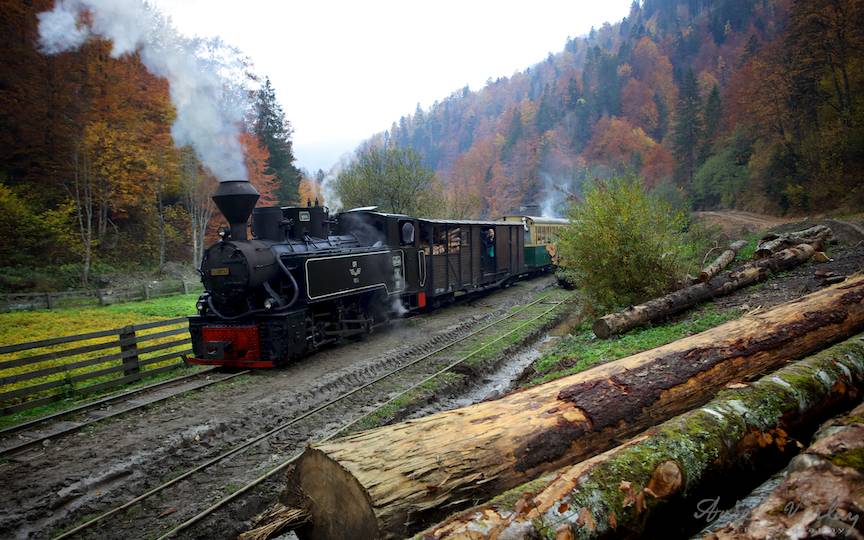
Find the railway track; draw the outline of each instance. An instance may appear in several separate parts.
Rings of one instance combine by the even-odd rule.
[[[424,352],[415,358],[323,403],[231,448],[167,481],[56,536],[56,540],[75,537],[103,538],[128,536],[170,538],[186,530],[270,481],[276,485],[276,476],[298,458],[306,444],[331,439],[355,426],[362,420],[437,377],[466,363],[530,324],[548,315],[560,305],[560,301],[550,301],[547,294],[474,330]],[[190,483],[194,484],[198,504],[189,500],[188,493]],[[135,506],[136,512],[125,512]]]
[[[32,448],[40,446],[51,440],[72,434],[107,419],[114,418],[187,393],[225,382],[241,375],[248,374],[249,370],[232,373],[221,373],[215,368],[208,368],[198,372],[170,379],[80,405],[76,407],[0,430],[0,457],[7,457]]]

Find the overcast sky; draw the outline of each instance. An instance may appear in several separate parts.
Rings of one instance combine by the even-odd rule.
[[[554,0],[532,2],[504,0],[242,0],[152,0],[186,35],[219,36],[251,57],[259,74],[270,76],[281,104],[294,128],[294,144],[298,165],[311,171],[330,168],[341,155],[352,151],[361,140],[388,128],[399,117],[413,112],[418,102],[425,108],[467,84],[473,91],[482,87],[487,79],[508,76],[545,59],[548,53],[562,51],[567,37],[585,36],[591,27],[621,20],[627,13],[632,0]]]

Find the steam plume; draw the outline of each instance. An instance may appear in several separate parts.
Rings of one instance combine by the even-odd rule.
[[[170,87],[170,97],[177,114],[172,130],[173,139],[178,146],[191,145],[200,161],[220,180],[248,179],[238,135],[243,116],[245,96],[241,89],[221,75],[231,68],[224,57],[217,56],[206,46],[214,44],[181,37],[165,18],[153,8],[141,0],[57,0],[54,9],[39,14],[40,47],[46,54],[54,54],[79,48],[90,37],[106,38],[112,42],[112,58],[138,52],[145,67],[153,74],[168,80]]]
[[[322,181],[319,189],[321,190],[327,205],[331,211],[337,211],[342,210],[343,206],[342,202],[336,187],[338,177],[341,172],[350,166],[353,157],[351,153],[345,153],[339,159],[335,165],[330,170]]]

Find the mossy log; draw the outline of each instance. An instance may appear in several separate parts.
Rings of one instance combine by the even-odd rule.
[[[824,289],[766,311],[729,322],[702,333],[576,374],[509,394],[503,398],[355,434],[307,448],[291,472],[282,501],[287,507],[309,509],[310,523],[296,530],[301,538],[355,538],[402,537],[454,511],[489,498],[551,470],[579,461],[608,449],[651,426],[707,402],[724,384],[758,375],[864,330],[864,276],[856,275],[850,282]]]
[[[606,315],[593,323],[592,330],[600,339],[623,333],[643,324],[677,313],[710,299],[728,294],[744,287],[767,279],[771,274],[791,269],[809,260],[818,249],[811,244],[802,244],[781,251],[768,258],[749,263],[738,270],[729,272],[707,282],[694,284],[636,306],[631,306],[622,311]]]
[[[706,482],[713,486],[718,477],[734,483],[734,473],[745,474],[746,466],[760,454],[792,449],[788,432],[841,406],[855,404],[864,389],[864,336],[859,336],[799,362],[794,363],[747,386],[724,391],[708,404],[661,424],[621,446],[578,464],[560,470],[494,499],[489,503],[455,516],[417,536],[429,540],[468,538],[472,539],[529,538],[582,539],[608,537],[629,537],[678,528],[694,508],[706,511],[705,505],[686,499],[693,493],[705,494]],[[661,522],[673,505],[675,509],[683,508],[676,523]]]
[[[788,537],[791,531],[806,532],[809,537],[830,538],[864,538],[864,403],[847,414],[834,419],[824,425],[814,437],[813,442],[804,452],[794,458],[787,469],[785,479],[764,500],[741,519],[705,536],[705,540],[759,539]]]
[[[707,282],[728,266],[735,258],[739,250],[746,246],[747,242],[742,240],[733,243],[725,250],[709,265],[702,270],[697,278],[699,282]]]
[[[780,234],[771,234],[767,235],[760,240],[754,253],[754,259],[761,259],[772,256],[776,252],[794,245],[805,244],[813,245],[817,250],[821,251],[825,243],[832,238],[832,232],[830,228],[824,225],[816,225],[816,226],[803,230],[795,232]]]

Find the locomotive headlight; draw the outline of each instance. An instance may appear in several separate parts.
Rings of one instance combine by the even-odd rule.
[[[206,297],[202,295],[198,300],[196,303],[196,309],[199,314],[200,315],[204,315],[206,310],[207,302],[207,301]]]
[[[264,308],[268,310],[270,310],[277,305],[277,301],[273,298],[269,298],[264,301]]]

